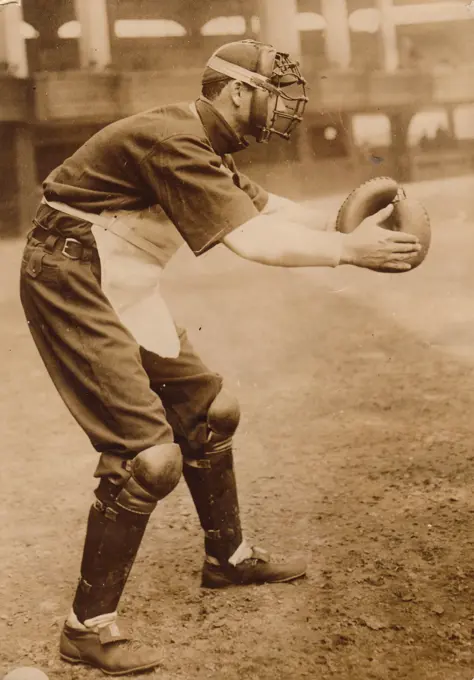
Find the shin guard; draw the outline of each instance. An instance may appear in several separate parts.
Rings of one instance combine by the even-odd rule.
[[[205,536],[205,550],[207,555],[221,562],[226,561],[233,555],[242,542],[242,535],[236,482],[233,463],[231,439],[224,448],[221,442],[217,450],[213,450],[213,446],[207,446],[199,452],[193,451],[191,455],[184,455],[183,474],[194,502]]]
[[[121,596],[144,534],[150,515],[130,513],[119,507],[114,501],[103,501],[98,499],[90,509],[81,568],[81,578],[78,585],[73,605],[73,609],[80,622],[108,613],[116,611]]]
[[[117,487],[107,480],[102,480],[96,492],[97,499],[90,511],[81,567],[81,576],[73,604],[73,611],[81,623],[89,619],[115,611],[134,562],[151,514],[160,499],[172,491],[180,479],[182,468],[182,459],[179,447],[175,443],[150,448],[138,454],[130,466],[130,479],[121,487]]]

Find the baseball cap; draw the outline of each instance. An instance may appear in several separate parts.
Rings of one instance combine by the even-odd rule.
[[[218,48],[211,57],[218,57],[247,70],[258,74],[259,50],[259,45],[252,42],[240,41],[236,41],[224,45]],[[202,84],[217,82],[228,79],[230,77],[216,71],[207,65],[202,76]]]

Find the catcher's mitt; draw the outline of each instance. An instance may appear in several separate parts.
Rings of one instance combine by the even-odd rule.
[[[418,236],[422,249],[409,260],[412,269],[416,268],[425,258],[429,249],[431,238],[430,220],[425,208],[419,201],[407,197],[405,192],[395,180],[389,177],[377,177],[362,184],[349,195],[342,205],[336,219],[336,230],[345,233],[349,233],[356,229],[364,219],[376,213],[391,203],[395,206],[392,213],[380,226],[390,230],[401,231]],[[394,270],[390,268],[384,268],[377,271],[398,273],[402,270]]]

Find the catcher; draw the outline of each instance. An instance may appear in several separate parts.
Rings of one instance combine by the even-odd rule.
[[[117,608],[151,514],[160,500],[173,491],[183,473],[204,531],[203,587],[213,587],[290,581],[306,574],[306,563],[298,559],[276,564],[266,551],[250,546],[242,536],[231,441],[239,423],[239,404],[224,386],[222,377],[205,366],[192,348],[185,331],[176,327],[159,291],[159,276],[166,263],[184,241],[197,256],[222,243],[240,257],[264,264],[283,267],[352,265],[369,268],[389,266],[402,272],[411,268],[408,259],[420,249],[417,237],[401,232],[391,232],[376,226],[391,213],[387,207],[349,234],[321,230],[321,216],[269,193],[238,171],[231,154],[247,147],[249,135],[264,143],[272,134],[288,138],[301,119],[307,101],[305,81],[296,62],[271,46],[248,40],[224,45],[210,58],[202,78],[202,95],[197,101],[158,108],[113,123],[96,134],[44,181],[44,194],[25,248],[21,273],[21,299],[34,342],[60,395],[100,456],[95,474],[99,481],[88,519],[80,577],[73,602],[60,639],[60,655],[65,660],[97,667],[107,674],[121,675],[158,666],[158,651],[131,643],[123,623],[117,619]]]

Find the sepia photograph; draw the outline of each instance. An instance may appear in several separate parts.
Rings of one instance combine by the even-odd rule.
[[[0,0],[0,429],[2,448],[0,546],[0,680],[97,680],[105,676],[173,680],[474,680],[474,2],[463,0]]]

